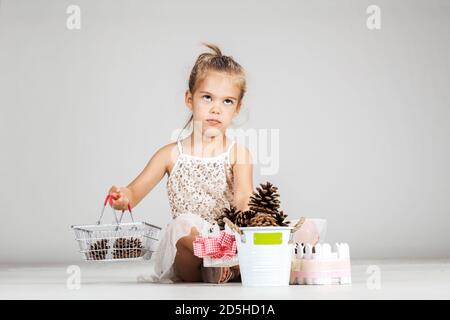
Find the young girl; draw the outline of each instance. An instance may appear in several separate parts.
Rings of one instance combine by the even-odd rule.
[[[214,52],[200,54],[189,76],[189,87],[185,94],[185,103],[192,113],[189,121],[186,125],[192,124],[192,133],[184,139],[164,146],[155,153],[141,173],[126,187],[113,186],[108,193],[114,198],[112,206],[120,211],[129,205],[134,208],[155,186],[167,174],[167,189],[173,220],[169,223],[154,255],[156,279],[152,281],[185,281],[194,282],[201,281],[219,283],[236,280],[239,276],[239,268],[202,268],[202,259],[193,255],[193,242],[204,227],[210,227],[222,213],[223,208],[233,205],[240,210],[247,210],[249,199],[253,189],[253,172],[251,156],[246,147],[237,144],[226,136],[226,130],[235,116],[239,113],[246,88],[245,71],[232,57],[223,55],[217,46],[210,44],[205,45]]]

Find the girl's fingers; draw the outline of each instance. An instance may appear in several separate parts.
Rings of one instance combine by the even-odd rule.
[[[112,194],[114,194],[120,192],[120,188],[118,186],[114,185],[110,188],[110,189],[109,193]]]
[[[114,209],[121,210],[124,208],[126,208],[128,204],[128,201],[123,197],[119,197],[121,198],[113,199],[111,201],[111,205]]]
[[[123,194],[118,186],[114,185],[113,185],[110,190],[109,193],[109,203],[113,208],[116,204],[115,200],[116,201],[121,200],[119,199],[123,198]]]
[[[109,193],[109,202],[110,206],[117,210],[122,210],[122,209],[127,207],[128,203],[128,199],[126,199],[125,195],[121,190],[119,186],[113,185],[110,190]]]

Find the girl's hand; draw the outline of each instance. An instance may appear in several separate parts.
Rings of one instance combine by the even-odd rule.
[[[127,208],[130,202],[128,198],[121,189],[121,188],[115,185],[114,185],[110,188],[109,193],[109,195],[112,199],[112,207],[117,210],[127,210]]]

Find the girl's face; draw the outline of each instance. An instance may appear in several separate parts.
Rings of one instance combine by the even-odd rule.
[[[221,72],[213,71],[209,71],[199,82],[193,96],[188,89],[185,96],[186,104],[193,114],[194,127],[199,129],[201,125],[202,134],[208,130],[211,133],[218,130],[223,134],[229,126],[232,120],[239,112],[241,105],[239,100],[240,90],[236,83],[236,76],[231,75]]]

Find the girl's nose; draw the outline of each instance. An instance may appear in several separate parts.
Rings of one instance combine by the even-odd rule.
[[[220,107],[219,107],[215,104],[214,103],[210,111],[211,113],[215,113],[219,114],[220,112]]]

